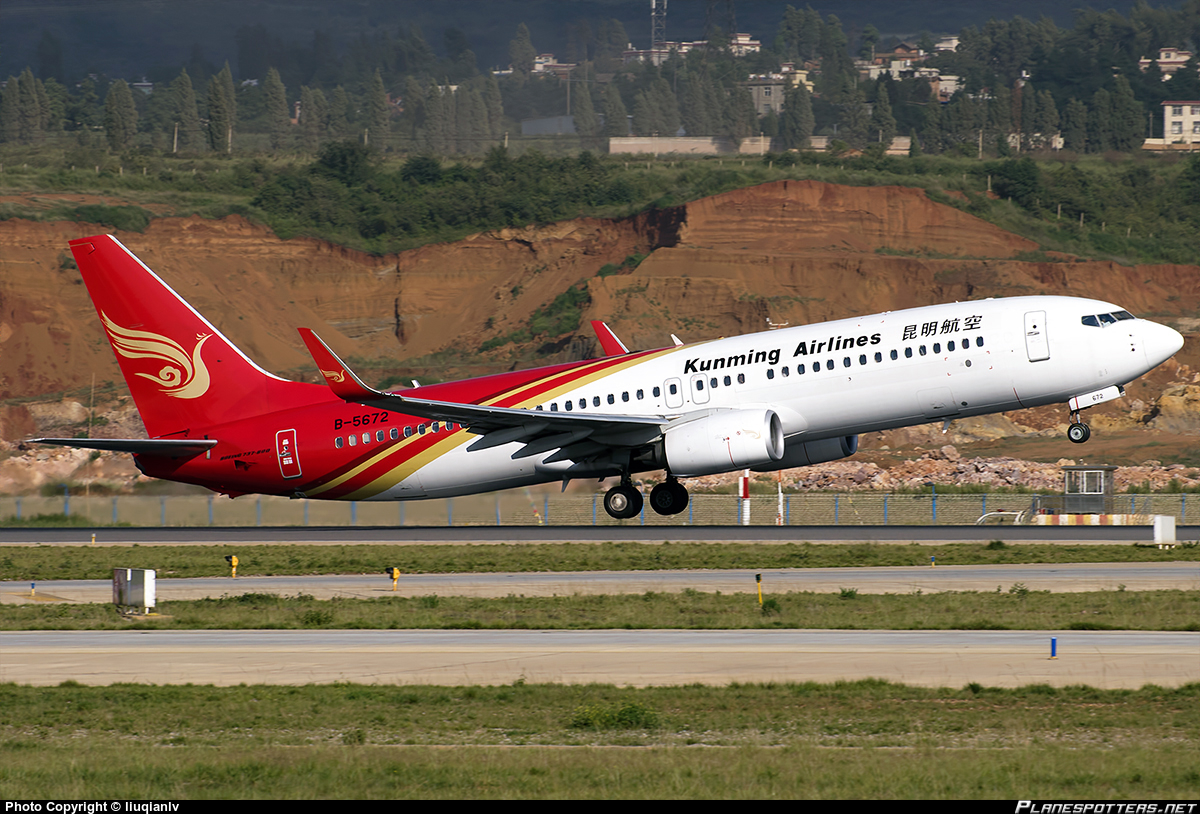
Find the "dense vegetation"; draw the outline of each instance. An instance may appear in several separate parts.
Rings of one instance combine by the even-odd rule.
[[[754,14],[762,49],[744,54],[729,45],[735,19],[715,16],[690,37],[708,43],[656,66],[622,57],[631,39],[620,20],[579,18],[536,43],[524,22],[474,46],[508,53],[505,71],[482,69],[466,32],[450,25],[431,43],[416,25],[381,26],[340,43],[319,31],[307,42],[290,41],[260,23],[239,26],[227,51],[236,53],[235,67],[213,65],[198,46],[172,65],[140,65],[134,70],[151,78],[142,83],[66,67],[71,56],[53,33],[43,29],[33,65],[9,78],[0,100],[0,142],[43,144],[67,132],[85,146],[102,138],[113,151],[135,146],[173,153],[314,150],[325,142],[348,139],[386,151],[480,154],[518,134],[524,120],[568,115],[585,146],[602,147],[606,136],[686,133],[739,140],[758,133],[779,137],[783,147],[801,146],[812,134],[831,134],[857,148],[912,133],[924,153],[954,151],[1001,156],[1052,145],[1058,135],[1072,151],[1136,150],[1145,136],[1162,136],[1162,101],[1200,98],[1200,58],[1195,57],[1168,81],[1156,62],[1143,71],[1138,62],[1166,46],[1200,50],[1200,2],[1158,9],[1139,1],[1126,14],[1081,7],[1069,29],[1044,16],[1035,23],[1019,16],[961,29],[955,50],[939,50],[928,30],[908,37],[924,54],[913,64],[869,78],[872,61],[894,59],[900,36],[884,36],[872,24],[846,29],[837,17],[787,5],[771,30],[761,13]],[[807,72],[812,93],[803,83],[786,91],[784,112],[756,110],[746,80],[782,70],[785,65]],[[548,50],[564,64],[561,77],[537,64]],[[915,13],[910,32],[932,24]],[[955,79],[946,86],[916,68]]]

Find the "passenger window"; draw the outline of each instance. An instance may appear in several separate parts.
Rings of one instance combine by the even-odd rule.
[[[975,339],[976,347],[982,347],[984,343],[982,337],[978,336],[977,335]]]
[[[432,432],[436,433],[440,432],[441,427],[439,422],[435,421],[431,423],[431,428]]]
[[[391,440],[398,440],[400,436],[399,429],[396,427],[392,427],[389,433]]]
[[[938,355],[941,351],[941,347],[940,343],[934,343],[933,346],[933,352]]]
[[[851,365],[851,358],[847,356],[848,357],[844,357],[844,367],[850,367]]]
[[[947,346],[948,350],[948,351],[952,352],[955,351],[955,342],[953,341],[949,341]]]
[[[867,363],[867,357],[865,354],[861,354],[859,358],[859,364],[862,365],[866,365]]]
[[[797,366],[797,374],[802,376],[805,372],[805,364],[801,364]],[[785,370],[786,372],[786,367]]]
[[[410,426],[405,426],[403,433],[405,438],[410,438],[413,434],[413,428]]]
[[[775,376],[774,369],[772,368],[768,368],[766,373],[768,380],[773,380]]]
[[[357,435],[349,435],[348,438],[349,445],[352,447],[357,445]]]
[[[893,360],[897,360],[898,358],[898,352],[895,348],[890,351],[890,359]]]
[[[656,386],[652,389],[652,393],[655,398],[661,397],[661,387]]]
[[[815,373],[821,370],[821,365],[820,361],[814,361],[812,366]]]
[[[378,430],[376,433],[376,442],[383,442],[385,439],[385,434],[383,430]]]
[[[908,358],[912,358],[913,354],[912,349],[911,347],[906,347],[905,350],[905,357]]]
[[[342,437],[337,437],[335,440],[335,447],[340,450],[344,445],[344,441]]]
[[[565,402],[565,407],[566,411],[572,411],[573,409],[573,403],[569,400]]]
[[[599,396],[594,396],[593,399],[593,406],[598,407],[601,405],[601,400]]]
[[[710,379],[710,389],[715,389],[718,385],[718,380],[714,377]]]
[[[629,391],[623,391],[621,397],[623,402],[629,402],[630,400]]]
[[[743,373],[739,373],[737,377],[737,381],[740,385],[745,383],[745,374]]]
[[[362,435],[362,440],[365,445],[369,443],[371,439],[371,434],[368,432],[364,432]]]
[[[551,403],[550,407],[550,411],[555,412],[559,411],[558,410],[558,404],[556,403]]]
[[[919,353],[922,357],[923,356],[927,355],[927,351],[926,346],[922,345],[920,346],[919,347]]]
[[[675,395],[679,392],[676,384],[673,383],[669,385],[669,391],[671,395]]]
[[[586,398],[580,398],[578,401],[579,409],[586,409]]]
[[[730,386],[732,382],[731,377],[729,376],[724,376],[723,382],[724,381],[724,386]]]
[[[422,425],[418,425],[417,430],[419,435],[423,435],[426,434],[426,429],[427,429],[425,424],[420,424]]]
[[[876,363],[881,363],[883,358],[881,352],[876,352],[874,355],[874,359]]]
[[[697,391],[702,391],[704,388],[704,381],[701,379],[697,379],[695,383]]]
[[[643,400],[644,396],[644,392],[641,388],[636,391],[636,398],[639,400]],[[657,391],[657,387],[655,390]]]
[[[538,404],[535,408],[536,411],[544,411],[544,409],[543,405]]]
[[[790,374],[788,365],[782,368],[782,373],[784,377],[788,377]],[[803,366],[798,367],[798,372],[803,372]]]
[[[616,403],[615,402],[615,398],[614,394],[608,394],[607,397],[607,403],[611,405]]]

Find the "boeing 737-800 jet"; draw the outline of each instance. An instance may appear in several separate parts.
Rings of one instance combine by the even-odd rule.
[[[395,500],[446,497],[570,479],[621,477],[604,498],[605,511],[619,519],[639,514],[644,500],[631,481],[633,473],[663,469],[666,478],[649,493],[652,508],[663,515],[681,512],[689,500],[680,478],[745,469],[769,471],[841,459],[856,453],[858,434],[1066,401],[1073,417],[1067,436],[1082,444],[1091,434],[1079,411],[1123,395],[1123,386],[1170,358],[1184,343],[1176,330],[1132,316],[1118,305],[1092,299],[1034,296],[943,304],[632,353],[601,323],[595,324],[606,357],[391,392],[368,388],[310,329],[299,330],[328,386],[284,380],[260,368],[111,235],[71,240],[70,246],[146,428],[149,439],[34,439],[41,443],[129,452],[146,475],[200,485],[231,496],[254,493],[337,500]]]

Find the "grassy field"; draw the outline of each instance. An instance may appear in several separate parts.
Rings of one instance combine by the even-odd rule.
[[[156,568],[158,578],[228,576],[227,554],[239,556],[239,576],[380,573],[387,567],[397,567],[406,573],[437,573],[757,568],[761,569],[873,566],[927,566],[935,555],[939,565],[1044,563],[1200,561],[1200,544],[1187,543],[1166,551],[1147,544],[1076,545],[984,543],[928,545],[790,543],[778,545],[705,543],[664,543],[656,544],[635,543],[452,545],[268,545],[91,547],[51,545],[7,546],[0,550],[0,580],[111,579],[112,567]]]
[[[1200,774],[1200,685],[1121,691],[1033,686],[1009,691],[972,685],[961,690],[912,688],[876,681],[850,683],[632,689],[607,686],[518,685],[486,688],[396,687],[345,685],[297,687],[65,686],[38,689],[0,684],[0,784],[8,798],[160,798],[607,797],[1122,798],[1194,798]]]
[[[768,596],[761,609],[754,595],[695,592],[632,595],[484,598],[435,596],[321,600],[253,593],[212,599],[158,603],[162,619],[126,621],[109,604],[0,605],[0,630],[102,630],[363,629],[708,629],[1073,630],[1200,630],[1200,593],[1189,591],[1051,593],[1030,591],[1019,583],[994,593],[950,592],[924,595],[858,594],[852,587],[830,594],[799,592]]]

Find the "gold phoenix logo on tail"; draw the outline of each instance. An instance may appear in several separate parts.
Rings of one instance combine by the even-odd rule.
[[[322,375],[329,380],[338,383],[342,383],[346,377],[342,370],[327,370],[321,369]]]
[[[101,311],[101,319],[110,336],[113,347],[122,356],[129,359],[157,359],[168,363],[157,374],[139,373],[134,374],[157,384],[165,395],[182,399],[193,399],[205,395],[210,385],[210,377],[201,357],[201,349],[211,334],[200,334],[190,356],[179,343],[159,334],[123,328],[112,321]]]

